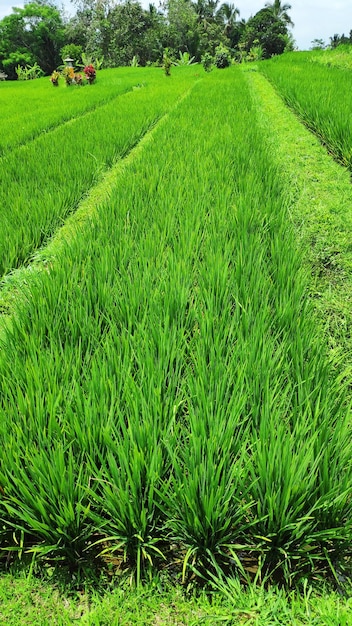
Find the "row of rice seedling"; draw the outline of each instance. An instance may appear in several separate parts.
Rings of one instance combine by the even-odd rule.
[[[118,97],[88,113],[38,137],[33,141],[14,150],[2,159],[2,183],[0,191],[0,199],[2,226],[0,236],[0,276],[23,263],[44,240],[53,233],[69,213],[73,211],[92,185],[117,159],[122,158],[195,81],[191,67],[186,71],[175,73],[170,82],[165,77],[156,84],[150,81],[150,86],[146,85]]]
[[[352,46],[349,44],[341,44],[336,48],[330,48],[323,50],[315,50],[314,53],[310,52],[306,54],[309,60],[315,63],[319,63],[329,67],[333,66],[338,67],[342,69],[352,69]]]
[[[27,305],[19,307],[11,329],[7,329],[0,357],[0,537],[2,548],[64,559],[76,567],[101,551],[104,559],[126,560],[139,579],[148,563],[163,566],[182,561],[185,576],[189,569],[210,580],[222,571],[269,572],[285,579],[341,568],[351,540],[351,443],[349,417],[342,390],[329,375],[324,345],[305,294],[305,278],[287,217],[286,193],[260,134],[244,78],[238,67],[206,76],[155,130],[154,139],[128,166],[108,202],[101,204],[96,222],[78,229],[63,255],[51,264],[50,273],[40,273],[26,286]]]
[[[300,117],[307,126],[316,133],[332,154],[347,167],[352,168],[352,126],[351,122],[352,106],[349,96],[350,86],[350,70],[336,67],[329,67],[317,62],[309,62],[310,57],[305,53],[298,53],[294,52],[260,64],[260,69],[275,86],[286,102]]]
[[[99,72],[96,84],[91,89],[77,87],[67,88],[63,85],[58,89],[53,89],[47,77],[27,82],[18,81],[1,83],[0,153],[0,157],[13,147],[26,143],[41,133],[53,129],[62,123],[92,110],[141,84],[153,84],[161,70],[156,69],[146,70],[142,68],[120,68],[116,70],[106,70]]]

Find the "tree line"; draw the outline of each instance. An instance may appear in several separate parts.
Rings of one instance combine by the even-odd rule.
[[[219,48],[226,50],[235,60],[267,58],[293,48],[294,43],[289,27],[294,25],[289,15],[290,5],[277,0],[266,2],[262,9],[246,21],[240,17],[240,11],[235,5],[217,0],[164,0],[158,8],[152,3],[146,10],[138,0],[71,0],[75,7],[75,13],[71,18],[52,0],[27,1],[23,8],[14,8],[11,14],[0,20],[0,71],[6,73],[9,79],[16,79],[20,67],[40,67],[45,74],[49,74],[63,62],[63,56],[72,56],[76,62],[82,54],[100,60],[106,68],[132,64],[148,65],[160,63],[166,50],[171,59],[184,58],[200,61],[205,55],[213,56]]]

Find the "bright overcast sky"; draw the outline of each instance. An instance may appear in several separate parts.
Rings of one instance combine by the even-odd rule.
[[[297,46],[301,49],[310,49],[312,40],[317,39],[323,39],[325,43],[329,43],[329,38],[336,33],[340,35],[344,33],[347,37],[352,29],[352,0],[291,0],[292,9],[289,13],[295,25],[292,32]],[[237,6],[240,11],[240,17],[247,20],[252,15],[263,8],[266,0],[229,0]],[[12,12],[12,6],[23,7],[23,1],[9,0],[0,0],[0,19]],[[69,13],[73,13],[73,6],[69,0],[64,0],[62,3]],[[150,0],[142,0],[142,5],[148,7]],[[158,5],[158,0],[154,0],[154,4]],[[59,6],[62,0],[58,0]]]

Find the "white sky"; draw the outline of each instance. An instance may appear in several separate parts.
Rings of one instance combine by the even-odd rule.
[[[293,6],[289,13],[295,25],[292,32],[297,46],[301,49],[309,49],[313,39],[323,39],[325,43],[329,43],[329,38],[336,33],[340,35],[344,33],[347,37],[352,29],[352,0],[282,0],[288,2]],[[231,0],[240,11],[240,17],[247,20],[252,15],[263,8],[266,0]],[[12,12],[12,6],[23,7],[23,0],[0,0],[0,19]],[[69,0],[59,0],[58,4],[62,3],[69,13],[74,13],[74,7]],[[148,7],[150,0],[140,0],[143,6]],[[154,0],[154,4],[158,5],[158,0]]]

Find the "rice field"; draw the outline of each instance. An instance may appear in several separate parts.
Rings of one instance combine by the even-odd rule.
[[[142,86],[151,86],[157,81],[158,71],[150,68],[146,71],[141,68],[127,68],[120,68],[118,72],[110,70],[98,73],[99,89],[66,89],[62,77],[59,83],[59,89],[49,89],[50,83],[48,78],[44,78],[39,81],[4,82],[1,87],[0,147],[0,156],[17,146],[24,144],[35,138],[41,133],[45,133],[68,121],[78,118],[122,95]]]
[[[58,227],[76,209],[84,193],[98,183],[103,171],[130,154],[107,198],[102,198],[87,222],[77,222],[62,248],[45,260],[45,247],[40,251],[42,262],[18,286],[10,324],[2,324],[0,361],[0,541],[4,554],[31,555],[34,560],[61,560],[74,569],[95,561],[100,567],[128,568],[139,582],[148,568],[169,569],[185,580],[192,574],[209,581],[226,574],[261,580],[267,576],[290,584],[305,577],[343,576],[351,546],[352,447],[348,387],[332,373],[325,339],[307,294],[309,277],[289,214],[290,192],[268,147],[244,73],[236,67],[207,74],[192,66],[174,70],[171,77],[136,69],[136,88],[131,73],[122,90],[123,71],[115,70],[120,93],[72,117],[69,123],[58,117],[55,129],[44,132],[2,157],[7,193],[1,186],[1,206],[9,229],[1,233],[2,275],[22,266],[51,235],[53,251]]]
[[[135,89],[126,89],[132,85],[131,77],[122,75],[120,89],[125,90],[97,108],[95,97],[90,103],[94,108],[74,117],[72,108],[73,104],[70,99],[71,120],[67,121],[58,118],[57,125],[39,133],[34,139],[6,152],[1,159],[2,173],[2,184],[0,190],[0,204],[2,212],[2,227],[0,237],[0,276],[28,261],[35,250],[48,239],[69,213],[76,209],[79,202],[103,172],[128,153],[141,138],[190,86],[196,80],[190,73],[182,75],[170,85],[161,83],[155,88],[151,79],[146,86],[139,81],[144,75],[143,71],[135,75]],[[95,91],[88,89],[52,89],[57,95],[56,107],[60,113],[61,94]],[[44,115],[39,117],[39,122],[43,123],[48,119]],[[19,128],[18,139],[25,136]],[[21,123],[27,124],[25,112]],[[101,80],[109,82],[109,74]],[[45,81],[44,87],[49,88]]]
[[[272,59],[261,64],[260,69],[272,83],[286,102],[299,116],[309,129],[313,131],[336,159],[351,170],[352,166],[352,126],[351,119],[352,107],[350,98],[345,95],[349,93],[351,80],[351,53],[340,53],[339,48],[335,51],[323,51],[319,54],[303,53],[295,52]],[[341,57],[348,60],[342,65],[339,61]]]

